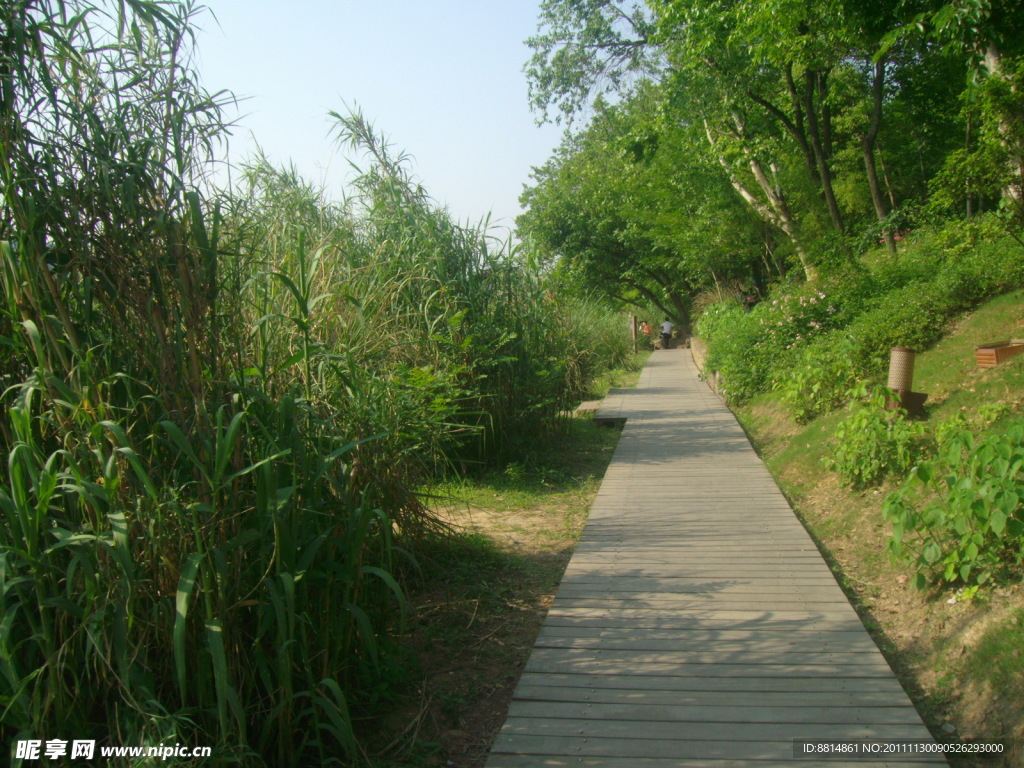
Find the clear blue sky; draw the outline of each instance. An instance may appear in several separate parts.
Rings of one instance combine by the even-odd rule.
[[[328,111],[357,105],[379,133],[384,132],[395,147],[413,156],[413,173],[435,199],[448,206],[456,221],[476,223],[490,210],[494,221],[510,226],[519,211],[518,198],[533,166],[543,164],[559,141],[562,132],[554,126],[537,127],[527,105],[527,85],[522,69],[530,51],[522,42],[537,30],[537,0],[267,0],[207,0],[208,11],[200,15],[197,66],[208,90],[229,89],[240,98],[239,121],[229,148],[235,163],[252,151],[253,137],[276,165],[292,161],[307,180],[326,184],[330,195],[340,199],[342,185],[353,173],[329,136]]]

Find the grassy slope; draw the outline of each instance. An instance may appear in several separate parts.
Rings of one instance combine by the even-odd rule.
[[[967,604],[950,592],[919,593],[910,586],[913,574],[908,567],[891,562],[884,551],[888,530],[881,517],[881,502],[894,485],[856,493],[842,487],[835,475],[822,469],[822,459],[829,453],[832,432],[845,413],[833,413],[802,427],[794,425],[774,395],[757,399],[738,414],[769,466],[827,556],[864,619],[935,731],[954,737],[1014,742],[1014,752],[1004,765],[1024,765],[1024,596],[1021,583],[1006,585],[987,592]],[[985,404],[1001,404],[1017,416],[1024,410],[1024,355],[991,370],[977,369],[973,359],[974,345],[1024,336],[1024,291],[997,298],[955,324],[939,345],[917,357],[914,390],[929,393],[926,421],[929,428],[961,411],[970,416]]]

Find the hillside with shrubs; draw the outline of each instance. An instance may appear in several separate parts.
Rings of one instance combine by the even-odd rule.
[[[1024,713],[1021,709],[1024,552],[1024,388],[1019,357],[988,371],[975,366],[974,346],[1024,338],[1024,11],[1018,2],[808,2],[659,0],[586,3],[575,0],[546,0],[526,68],[538,117],[570,124],[565,140],[524,193],[520,230],[548,259],[566,285],[602,285],[609,296],[648,316],[666,316],[701,340],[703,374],[734,409],[934,730],[943,738],[1001,739],[1012,746],[1007,765],[1021,765]],[[896,346],[918,353],[914,390],[927,396],[922,410],[909,414],[886,386],[890,352]]]

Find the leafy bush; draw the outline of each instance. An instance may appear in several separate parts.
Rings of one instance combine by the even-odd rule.
[[[888,496],[883,507],[885,518],[894,525],[888,547],[893,555],[913,564],[917,571],[916,584],[920,589],[933,582],[962,583],[970,588],[983,585],[1012,567],[1019,567],[1024,561],[1024,506],[1021,489],[1024,467],[1024,419],[1018,419],[1002,434],[979,437],[967,429],[959,429],[947,436],[934,459],[923,462],[912,471],[900,490]]]
[[[847,332],[856,343],[855,361],[866,376],[884,370],[888,362],[891,348],[898,346],[903,346],[920,351],[930,346],[941,337],[948,314],[929,290],[929,284],[913,283],[902,288],[888,293],[873,305],[871,309],[860,316],[848,327]]]
[[[832,457],[826,460],[826,466],[838,473],[846,483],[857,489],[878,485],[887,475],[907,473],[922,451],[923,425],[908,421],[903,409],[887,410],[887,402],[896,399],[895,393],[885,388],[877,386],[870,390],[863,383],[849,393],[852,398],[849,408],[851,414],[839,424],[834,432],[836,445]]]
[[[764,337],[758,344],[772,349],[777,353],[805,343],[834,327],[833,318],[838,310],[825,293],[817,289],[805,289],[780,296],[764,302],[758,307],[757,315]]]
[[[713,305],[702,315],[696,330],[709,344],[707,368],[720,374],[725,392],[733,402],[742,402],[775,387],[789,403],[796,418],[806,420],[833,407],[854,380],[872,376],[885,370],[892,346],[906,346],[921,352],[939,339],[947,322],[959,313],[1024,284],[1024,254],[1019,244],[1006,235],[1003,223],[992,217],[980,217],[916,235],[896,258],[882,258],[868,267],[848,264],[828,274],[820,284],[798,288],[781,287],[747,314],[734,302]],[[820,340],[839,332],[843,340]],[[849,357],[844,360],[836,352],[841,346]]]
[[[724,302],[709,307],[697,322],[696,332],[709,344],[709,354],[706,363],[708,370],[718,372],[723,382],[722,391],[732,403],[741,403],[769,389],[776,371],[792,357],[789,353],[819,337],[835,325],[834,319],[839,310],[820,289],[805,286],[778,295],[757,305],[749,312],[735,302]]]
[[[1024,284],[1024,256],[1019,245],[1002,232],[991,232],[987,238],[978,242],[963,255],[948,260],[935,280],[935,291],[946,310],[951,313],[970,309],[998,295],[1011,291]]]
[[[744,312],[742,308],[736,301],[723,301],[709,305],[701,314],[696,321],[695,328],[697,335],[709,343],[728,333],[729,328],[738,316]]]
[[[909,252],[913,259],[928,277],[910,282],[897,289],[889,290],[870,303],[870,308],[849,325],[847,331],[856,341],[855,357],[866,375],[884,370],[892,347],[905,346],[922,352],[941,338],[946,323],[958,314],[1002,293],[1012,290],[1024,283],[1024,259],[1019,246],[1008,237],[989,231],[988,227],[963,225],[967,231],[954,234],[942,232],[931,238],[930,243],[941,242],[947,249],[945,261],[936,261],[930,255],[932,244]],[[878,271],[879,284],[885,285],[881,278],[891,271],[885,268]],[[905,278],[916,270],[902,272]]]
[[[709,343],[709,353],[705,364],[708,371],[718,372],[722,376],[723,385],[720,391],[732,402],[744,402],[759,393],[765,391],[769,384],[776,355],[774,348],[762,343],[766,335],[757,313],[748,313],[736,303],[730,302],[715,305],[703,314],[697,324],[697,333]]]
[[[830,327],[834,329],[844,328],[866,308],[879,292],[878,281],[873,274],[863,267],[848,265],[846,269],[828,276],[823,290],[828,297],[829,305],[835,307],[836,311],[831,318]]]
[[[816,417],[828,413],[848,400],[850,389],[858,382],[859,374],[853,361],[854,342],[844,335],[835,334],[826,336],[804,349],[799,359],[777,380],[776,389],[797,423],[804,424]]]

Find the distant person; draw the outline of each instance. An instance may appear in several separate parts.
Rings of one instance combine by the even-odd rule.
[[[661,334],[663,346],[664,349],[669,349],[672,332],[675,326],[667,317],[661,325]]]
[[[649,337],[651,332],[650,327],[646,321],[642,321],[641,328],[642,332],[645,337]]]

